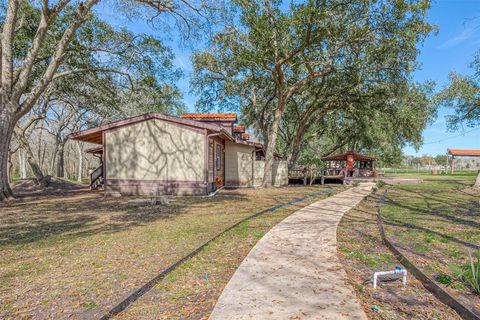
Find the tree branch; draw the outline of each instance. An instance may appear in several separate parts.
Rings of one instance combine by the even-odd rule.
[[[79,4],[76,15],[74,19],[65,31],[57,45],[56,50],[53,55],[52,59],[45,72],[40,80],[26,97],[25,101],[20,106],[16,113],[17,117],[20,117],[27,113],[33,106],[42,93],[43,93],[52,80],[63,59],[64,54],[74,35],[77,30],[82,24],[88,16],[91,9],[99,0],[88,0],[84,3]],[[22,91],[16,91],[16,98],[20,98]]]
[[[13,43],[14,31],[16,27],[17,18],[18,10],[19,0],[9,0],[6,14],[5,19],[3,23],[3,28],[1,40],[2,49],[1,64],[1,78],[0,87],[2,94],[10,93],[12,86],[13,82]]]

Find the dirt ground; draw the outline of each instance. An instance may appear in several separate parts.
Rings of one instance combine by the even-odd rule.
[[[128,207],[126,198],[104,198],[102,192],[92,192],[80,185],[71,185],[66,182],[59,182],[60,189],[56,193],[54,187],[43,193],[39,191],[31,195],[33,191],[27,182],[18,190],[19,198],[10,204],[0,204],[0,315],[2,319],[52,318],[87,319],[98,318],[130,293],[158,274],[165,268],[222,230],[245,217],[269,207],[325,189],[320,186],[305,187],[299,186],[258,190],[254,189],[223,190],[213,198],[192,197],[174,198],[170,204],[135,208]],[[220,255],[218,264],[223,265],[232,259],[227,255]],[[240,246],[235,262],[249,251]],[[182,305],[174,303],[170,305],[174,310]],[[292,206],[287,214],[297,209]]]

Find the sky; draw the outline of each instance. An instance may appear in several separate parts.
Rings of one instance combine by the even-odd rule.
[[[428,14],[428,21],[438,27],[438,33],[430,35],[423,44],[419,45],[420,53],[418,60],[421,68],[414,73],[414,80],[418,82],[429,80],[435,81],[438,91],[448,83],[448,75],[452,70],[462,74],[472,74],[468,66],[473,59],[475,54],[480,48],[480,0],[433,0],[432,7]],[[182,69],[184,76],[177,84],[183,93],[184,101],[189,111],[194,111],[196,97],[189,92],[189,79],[192,72],[192,66],[190,58],[193,51],[201,48],[201,44],[194,44],[193,48],[182,44],[175,36],[169,39],[163,36],[168,33],[153,29],[147,24],[138,19],[133,22],[119,15],[114,6],[108,5],[108,1],[100,3],[107,3],[97,9],[101,16],[110,23],[119,27],[126,27],[134,32],[150,34],[160,37],[170,46],[175,54],[175,64]],[[476,131],[466,127],[463,131],[447,132],[445,117],[452,111],[443,108],[438,111],[438,118],[426,128],[423,134],[424,142],[423,146],[418,150],[408,146],[404,148],[404,153],[408,155],[430,155],[445,154],[448,148],[469,149],[480,149],[480,127]]]
[[[469,65],[475,54],[480,48],[480,0],[435,0],[428,14],[428,21],[439,28],[439,33],[429,36],[420,48],[421,52],[418,58],[420,69],[414,75],[414,79],[419,82],[434,80],[439,90],[448,83],[448,75],[452,70],[462,74],[472,74]],[[452,111],[444,108],[438,110],[438,118],[423,132],[424,144],[418,151],[411,147],[404,148],[404,152],[411,155],[438,154],[446,154],[447,148],[470,149],[480,149],[480,129],[476,130],[469,128],[456,132],[447,132],[445,117]]]

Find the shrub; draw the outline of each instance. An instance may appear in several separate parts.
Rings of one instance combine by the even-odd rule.
[[[451,265],[450,268],[455,274],[458,278],[472,289],[475,294],[480,295],[480,251],[476,251],[476,257],[473,257],[469,251],[469,263],[463,266],[457,266]]]

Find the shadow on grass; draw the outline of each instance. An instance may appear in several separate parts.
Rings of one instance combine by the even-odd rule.
[[[105,197],[99,192],[90,192],[84,188],[72,194],[64,195],[21,198],[9,206],[0,204],[0,246],[25,244],[42,240],[48,240],[49,237],[58,236],[70,239],[74,238],[91,236],[96,234],[113,233],[149,224],[157,221],[170,219],[184,215],[199,215],[231,212],[232,218],[228,223],[233,223],[245,213],[252,212],[283,203],[300,196],[288,192],[279,192],[274,189],[264,191],[268,193],[259,198],[253,193],[248,193],[243,190],[224,190],[213,197],[184,197],[176,198],[168,205],[162,205],[139,207],[129,207],[127,201],[130,197],[119,198]],[[313,190],[305,190],[306,194]]]
[[[413,229],[421,231],[427,233],[439,236],[450,241],[460,244],[473,249],[480,249],[480,246],[466,241],[461,240],[449,235],[442,233],[423,227],[412,224],[401,222],[401,221],[390,218],[386,219],[384,219],[384,224],[390,226],[403,228],[408,229]]]
[[[243,207],[248,210],[250,206],[246,203],[249,197],[239,193],[226,192],[220,196],[211,198],[181,198],[166,206],[161,205],[141,207],[128,207],[126,198],[104,198],[102,194],[85,192],[70,196],[42,198],[35,201],[29,199],[25,201],[19,200],[10,206],[0,206],[0,246],[25,244],[47,239],[53,236],[60,236],[68,238],[84,237],[102,233],[113,233],[148,224],[160,220],[170,219],[182,215],[207,213],[208,209],[201,209],[212,207],[212,210],[219,210],[228,203],[245,203]],[[275,204],[280,201],[274,200]]]
[[[388,193],[385,204],[394,209],[391,211],[384,209],[382,214],[385,225],[400,228],[407,230],[411,229],[438,236],[446,240],[474,249],[480,249],[480,245],[460,239],[452,234],[449,234],[448,227],[456,227],[467,232],[476,232],[475,230],[480,228],[480,222],[475,219],[480,217],[480,213],[477,202],[471,196],[467,197],[462,192],[466,185],[462,182],[454,181],[436,181],[436,184],[417,186],[400,186]],[[407,210],[407,214],[397,213],[394,208],[399,208]],[[443,230],[435,230],[435,226],[440,222]],[[468,231],[465,227],[469,227]],[[417,203],[410,203],[413,201]]]

